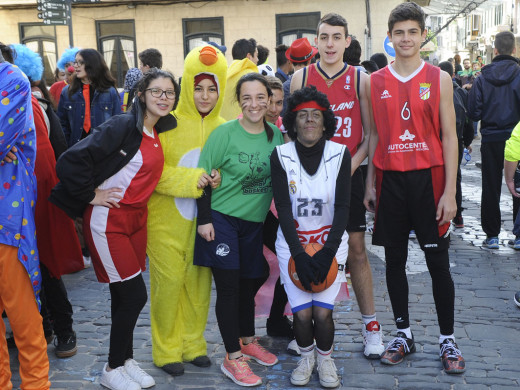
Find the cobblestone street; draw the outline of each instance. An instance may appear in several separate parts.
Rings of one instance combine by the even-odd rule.
[[[480,161],[480,140],[473,144],[472,160],[462,168],[463,184],[464,228],[452,232],[450,255],[456,290],[455,331],[458,345],[466,359],[467,371],[461,375],[446,375],[442,369],[439,355],[437,319],[431,291],[431,282],[422,253],[416,240],[410,240],[407,270],[409,275],[411,327],[415,337],[417,352],[405,358],[405,362],[396,366],[386,366],[378,362],[365,359],[362,352],[361,317],[351,287],[350,294],[352,299],[341,302],[335,309],[336,332],[333,356],[342,379],[342,389],[511,389],[520,387],[520,370],[514,360],[520,351],[520,309],[515,306],[512,295],[520,288],[520,254],[507,246],[507,239],[512,237],[512,199],[504,183],[501,203],[503,223],[499,250],[484,250],[480,246],[485,236],[480,227],[480,199],[481,189],[480,170],[474,163]],[[74,309],[74,328],[77,334],[78,352],[73,358],[59,359],[55,357],[52,343],[48,348],[50,363],[50,378],[53,389],[100,389],[99,376],[108,356],[110,312],[108,285],[97,283],[93,268],[63,277]],[[214,364],[205,370],[186,363],[184,376],[172,378],[152,363],[149,309],[149,301],[139,318],[134,337],[135,358],[156,381],[155,389],[236,389],[240,388],[222,374],[219,367],[225,353],[214,314],[214,290],[209,320],[206,330],[209,356]],[[287,340],[270,338],[266,334],[264,316],[256,319],[257,331],[262,343],[278,356],[280,362],[270,369],[252,362],[251,367],[264,380],[259,389],[287,389],[292,387],[288,380],[299,359],[286,353]],[[391,338],[395,328],[386,286],[383,249],[371,245],[371,237],[368,232],[366,237],[373,274],[377,317],[382,326],[386,344]],[[16,350],[10,350],[14,387],[20,386]],[[316,373],[306,388],[314,389],[320,388]],[[148,272],[144,277],[148,284]]]

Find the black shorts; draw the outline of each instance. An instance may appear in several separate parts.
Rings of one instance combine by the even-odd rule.
[[[362,170],[359,166],[351,177],[351,194],[349,218],[346,230],[348,232],[364,232],[366,229],[366,209],[363,203],[364,197],[365,182]]]
[[[445,181],[444,166],[427,169],[404,172],[376,170],[376,182],[377,198],[376,215],[373,236],[373,244],[387,247],[391,247],[407,245],[410,230],[415,230],[417,238],[422,249],[435,251],[449,248],[449,223],[439,226],[436,217],[436,213],[438,202],[444,191]]]

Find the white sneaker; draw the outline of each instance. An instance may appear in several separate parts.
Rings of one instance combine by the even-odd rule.
[[[124,366],[125,370],[129,377],[140,385],[144,389],[154,386],[155,382],[153,378],[143,370],[139,366],[137,362],[133,359],[126,359]]]
[[[108,363],[106,363],[103,369],[99,384],[100,383],[103,386],[108,388],[112,390],[141,390],[141,386],[136,382],[131,379],[126,372],[123,366],[117,368],[110,371],[106,370]]]
[[[381,327],[377,321],[372,321],[364,327],[363,327],[362,331],[364,347],[364,354],[366,358],[371,359],[379,359],[384,351],[385,349],[383,341],[382,331]]]
[[[330,357],[328,358],[324,358],[318,359],[318,370],[319,380],[322,387],[329,388],[334,388],[340,386],[340,381],[337,374],[337,370],[333,359]]]
[[[294,339],[288,344],[287,348],[287,352],[292,355],[297,356],[301,356],[300,350],[295,339]]]
[[[299,386],[303,386],[307,384],[310,380],[315,364],[315,360],[314,356],[303,357],[303,358],[299,360],[298,365],[292,372],[290,380],[293,385]]]
[[[91,267],[91,257],[89,256],[83,256],[83,259],[84,269]]]

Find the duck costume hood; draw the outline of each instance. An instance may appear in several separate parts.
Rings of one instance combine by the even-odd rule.
[[[173,113],[179,120],[182,118],[195,118],[199,120],[201,116],[194,103],[194,85],[196,76],[203,74],[212,76],[216,85],[218,93],[218,99],[216,105],[211,112],[206,115],[204,119],[207,127],[209,121],[216,121],[217,125],[223,123],[220,113],[223,102],[224,89],[226,84],[227,63],[223,54],[217,49],[210,45],[194,48],[185,58],[184,71],[181,82],[181,91],[178,108]]]
[[[204,170],[197,167],[201,150],[212,131],[226,121],[220,116],[226,84],[227,61],[219,49],[209,45],[192,49],[185,59],[179,103],[173,113],[177,120],[177,128],[159,135],[165,159],[162,175],[148,204],[148,231],[147,252],[150,262],[150,279],[152,354],[154,363],[159,367],[174,362],[191,361],[198,357],[208,355],[204,335],[209,307],[211,287],[211,272],[209,268],[193,265],[193,253],[196,230],[196,199],[202,195],[202,189],[197,189],[197,183]],[[218,91],[218,99],[214,108],[206,115],[201,115],[195,106],[194,97],[195,77],[205,73],[213,79]]]

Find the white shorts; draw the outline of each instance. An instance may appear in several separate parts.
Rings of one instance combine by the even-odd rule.
[[[326,308],[332,310],[334,309],[335,300],[342,286],[344,275],[344,270],[338,270],[338,275],[334,283],[330,287],[323,291],[318,293],[315,293],[304,291],[299,288],[290,280],[283,284],[291,307],[292,313],[295,313],[301,310],[314,306]]]

